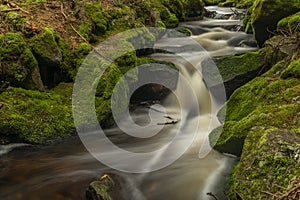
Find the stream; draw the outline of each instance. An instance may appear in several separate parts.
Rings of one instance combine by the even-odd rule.
[[[203,47],[206,51],[199,50],[195,44],[190,42],[190,37],[172,37],[164,36],[155,44],[155,48],[167,49],[178,54],[155,53],[150,56],[155,59],[173,62],[191,85],[194,87],[198,101],[197,105],[200,109],[200,115],[190,117],[194,103],[189,101],[188,94],[185,89],[180,87],[180,77],[174,94],[168,95],[164,105],[170,116],[175,119],[180,118],[178,111],[178,102],[174,99],[174,95],[187,107],[183,108],[187,113],[185,119],[181,118],[181,122],[177,124],[172,124],[164,127],[157,136],[146,140],[139,140],[131,139],[116,127],[105,130],[106,136],[120,147],[136,152],[147,152],[162,146],[174,138],[174,132],[181,126],[180,131],[187,135],[180,140],[186,140],[194,125],[198,123],[197,136],[193,143],[178,160],[164,168],[156,171],[140,174],[119,172],[102,164],[87,151],[80,139],[76,136],[55,144],[44,146],[35,146],[16,144],[5,146],[0,146],[0,199],[7,200],[84,200],[86,189],[90,182],[105,173],[111,173],[116,174],[122,179],[121,184],[123,188],[119,195],[129,200],[156,200],[160,199],[173,200],[200,200],[213,199],[205,193],[211,192],[222,199],[226,199],[223,194],[232,168],[238,159],[230,155],[225,155],[210,149],[206,139],[210,131],[220,125],[216,115],[226,99],[216,99],[207,88],[201,76],[188,67],[188,63],[201,63],[206,56],[215,57],[226,55],[240,54],[257,49],[255,41],[252,36],[239,31],[242,24],[241,17],[235,14],[245,12],[241,10],[235,10],[228,8],[220,8],[212,6],[206,8],[212,18],[205,18],[201,21],[183,22],[178,26],[189,28],[193,34],[191,38]],[[140,106],[130,115],[137,124],[149,124],[149,110],[151,110],[152,116],[158,122],[166,121],[166,116],[162,115],[159,107],[154,106],[148,107]],[[165,154],[149,161],[149,168],[157,162],[172,155]],[[208,149],[207,154],[200,156],[199,151],[200,147]],[[121,160],[115,160],[115,165],[121,165]],[[125,126],[130,123],[125,120],[121,123]],[[108,156],[115,152],[105,152]],[[177,56],[184,57],[185,62]],[[93,138],[98,136],[91,133]]]

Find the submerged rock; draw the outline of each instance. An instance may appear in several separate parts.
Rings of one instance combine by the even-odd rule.
[[[137,199],[144,200],[145,198],[141,192],[135,187],[133,182],[131,181],[129,177],[126,177],[119,174],[113,173],[108,173],[103,175],[102,176],[102,177],[90,183],[88,188],[86,191],[86,200],[130,200]]]
[[[109,176],[110,175],[104,174],[98,181],[94,181],[91,183],[90,184],[86,192],[86,200],[112,200],[112,198],[109,193],[110,192],[112,191],[115,186],[114,180]]]

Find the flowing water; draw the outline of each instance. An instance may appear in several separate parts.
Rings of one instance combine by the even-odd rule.
[[[165,49],[178,54],[170,54],[156,53],[150,56],[156,59],[170,61],[176,64],[183,76],[178,78],[178,85],[173,95],[171,95],[163,102],[169,116],[173,119],[180,119],[180,122],[165,126],[155,137],[144,140],[132,138],[126,135],[118,128],[112,128],[105,131],[110,140],[122,148],[137,152],[145,152],[152,151],[171,141],[178,130],[187,135],[182,137],[181,141],[187,140],[190,133],[195,131],[194,128],[197,124],[197,136],[193,143],[181,157],[169,166],[157,171],[141,174],[117,172],[102,164],[90,155],[84,147],[77,136],[66,141],[47,146],[25,146],[11,150],[20,144],[0,147],[0,152],[2,153],[0,165],[0,200],[35,200],[72,199],[76,200],[85,199],[85,191],[89,183],[104,173],[116,173],[121,180],[122,191],[117,191],[124,199],[135,200],[181,199],[194,200],[213,199],[205,193],[212,192],[222,198],[230,171],[237,159],[233,156],[225,155],[211,149],[208,143],[207,138],[210,131],[219,125],[216,114],[226,99],[217,99],[207,88],[204,75],[196,72],[201,69],[201,63],[208,56],[214,57],[224,55],[231,55],[251,51],[256,49],[254,40],[252,36],[238,31],[242,20],[234,18],[233,11],[227,8],[208,7],[207,10],[214,11],[214,16],[225,16],[226,19],[205,19],[201,21],[181,23],[180,26],[189,28],[193,33],[193,42],[188,38],[182,37],[178,38],[165,36],[154,45],[158,49]],[[139,107],[131,116],[136,123],[142,125],[149,125],[149,109],[151,112],[151,119],[155,119],[156,127],[159,122],[167,122],[166,116],[161,113],[160,106],[155,105],[150,107]],[[151,170],[154,164],[173,155],[164,153],[149,160],[147,167]],[[190,94],[182,85],[184,77],[195,92],[197,102],[191,101]],[[122,159],[113,161],[115,165],[122,165]],[[185,113],[179,112],[179,102]],[[200,107],[199,113],[194,113],[195,107]],[[125,120],[121,122],[125,126],[130,123]],[[198,44],[202,45],[206,51],[199,49]],[[110,156],[113,152],[102,152]],[[93,138],[98,136],[91,133]]]

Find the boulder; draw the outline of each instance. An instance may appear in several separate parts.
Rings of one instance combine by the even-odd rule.
[[[219,128],[213,131],[210,135],[211,144],[216,144],[215,148],[220,151],[234,154],[240,156],[242,152],[244,141],[251,129],[256,126],[275,127],[279,129],[297,129],[299,126],[300,96],[299,98],[300,85],[300,81],[298,77],[300,65],[297,60],[288,61],[282,60],[277,63],[267,72],[261,76],[254,79],[238,89],[233,93],[225,105],[227,114],[225,117],[225,107],[219,112],[219,116],[224,122],[223,129]],[[230,148],[232,144],[235,144],[234,148]]]
[[[0,100],[1,104],[0,113],[0,140],[8,142],[24,142],[34,144],[41,144],[50,143],[62,139],[75,133],[75,129],[72,116],[71,103],[70,99],[72,90],[72,86],[70,86],[69,95],[65,97],[54,92],[53,91],[43,92],[18,88],[9,88],[0,94]],[[67,94],[66,89],[63,93]]]
[[[242,155],[239,162],[235,168],[231,180],[232,185],[230,191],[231,194],[239,195],[243,197],[243,199],[272,199],[275,195],[279,199],[285,195],[285,199],[298,199],[299,195],[299,190],[297,193],[297,187],[299,189],[300,171],[299,162],[300,164],[300,129],[279,129],[274,127],[258,126],[252,128],[246,137]]]
[[[39,69],[37,61],[33,55],[33,54],[21,35],[17,33],[9,33],[5,34],[0,34],[0,43],[2,44],[0,47],[0,77],[1,81],[0,86],[0,90],[4,90],[7,86],[13,86],[17,87],[21,86],[28,89],[36,89],[43,90],[44,87],[39,73]]]
[[[265,56],[264,50],[261,51],[245,53],[245,54],[237,56],[225,56],[217,58],[214,58],[214,62],[218,68],[219,72],[213,73],[212,72],[209,64],[202,63],[202,73],[204,74],[204,78],[208,83],[211,82],[215,84],[213,85],[208,84],[213,93],[218,93],[222,83],[224,84],[227,98],[229,98],[234,91],[257,76],[261,71],[264,66],[263,60]]]
[[[263,46],[264,42],[272,36],[276,30],[277,24],[281,19],[293,14],[299,11],[300,7],[300,2],[297,0],[292,0],[288,1],[282,0],[255,0],[252,6],[248,9],[246,19],[245,17],[244,23],[246,26],[246,32],[253,32],[258,43],[260,47]]]
[[[32,38],[30,43],[32,51],[34,54],[38,62],[40,70],[41,77],[43,82],[45,86],[52,87],[54,86],[60,81],[58,77],[61,77],[61,70],[60,68],[62,61],[63,58],[61,50],[58,44],[58,37],[55,33],[53,29],[49,28],[45,28],[44,32]]]

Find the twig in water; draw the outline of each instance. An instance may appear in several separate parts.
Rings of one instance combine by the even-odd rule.
[[[219,198],[211,192],[206,193],[207,195],[212,197],[216,200],[219,200]]]

